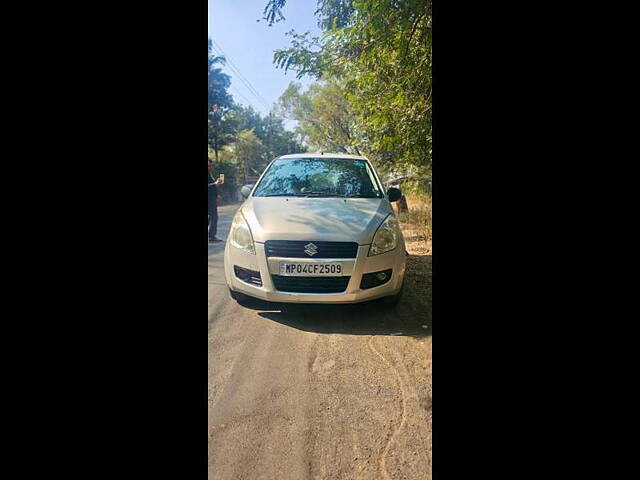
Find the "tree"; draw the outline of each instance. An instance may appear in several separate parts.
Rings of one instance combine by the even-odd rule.
[[[228,112],[228,119],[237,133],[246,130],[253,130],[260,139],[263,134],[263,120],[259,113],[251,106],[247,106],[236,104],[233,109]]]
[[[327,82],[312,84],[306,92],[302,92],[299,84],[292,82],[279,99],[278,106],[288,117],[298,121],[297,130],[313,149],[322,150],[338,151],[348,153],[362,154],[360,148],[362,141],[356,131],[355,115],[348,99],[344,94],[342,86],[333,79]]]
[[[239,169],[244,182],[246,184],[246,177],[252,175],[260,175],[266,164],[262,157],[263,147],[262,143],[252,130],[244,130],[238,134],[234,143],[231,147],[232,152]]]
[[[228,121],[236,132],[240,132],[244,130],[252,130],[256,136],[263,143],[263,149],[261,157],[267,162],[278,156],[289,153],[293,153],[304,151],[303,145],[297,141],[296,136],[293,132],[287,131],[284,127],[283,119],[279,112],[272,111],[267,116],[263,117],[250,106],[246,107],[241,105],[236,105],[227,115]]]
[[[215,65],[224,64],[225,60],[223,56],[216,56],[212,54],[212,43],[210,39],[208,42],[208,54],[209,52],[208,64],[208,142],[214,150],[216,162],[218,162],[218,153],[221,147],[232,140],[232,126],[225,122],[226,113],[233,107],[233,100],[231,96],[227,91],[230,85],[230,77],[224,73]]]
[[[281,132],[271,138],[271,150],[267,152],[267,160],[269,161],[279,156],[287,154],[300,153],[307,151],[307,148],[302,143],[296,133],[285,130],[283,126]]]
[[[347,25],[351,16],[355,12],[353,0],[317,0],[318,9],[314,13],[318,18],[318,25],[325,30],[343,27]],[[275,23],[285,20],[282,10],[286,4],[286,0],[269,0],[263,12],[263,18],[268,21],[270,27]]]
[[[230,86],[230,77],[221,70],[217,65],[224,65],[226,62],[225,57],[213,55],[212,50],[212,43],[210,39],[208,41],[208,110],[211,111],[212,106],[216,105],[221,109],[230,109],[233,105],[233,99],[227,90]]]
[[[285,130],[283,119],[280,115],[272,111],[262,120],[263,127],[262,131],[262,135],[258,135],[264,146],[264,157],[267,162],[277,157],[285,154],[301,152],[305,150],[303,146],[298,142],[294,133]]]
[[[432,13],[431,0],[318,0],[317,18],[324,35],[310,38],[308,33],[298,34],[292,31],[291,47],[274,52],[274,63],[282,69],[296,71],[299,78],[306,75],[314,78],[340,82],[342,93],[348,100],[356,121],[356,128],[365,151],[383,163],[394,163],[396,168],[409,168],[427,175],[431,167],[432,138],[431,117],[431,39]],[[270,24],[284,20],[283,9],[287,0],[268,0],[264,15]]]

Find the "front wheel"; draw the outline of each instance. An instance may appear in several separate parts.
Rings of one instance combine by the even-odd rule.
[[[381,299],[382,304],[389,307],[394,307],[400,303],[403,294],[404,288],[404,280],[400,290],[394,295],[385,297]]]
[[[245,295],[241,293],[233,291],[234,290],[229,289],[229,291],[231,298],[239,303],[244,302],[249,298]]]

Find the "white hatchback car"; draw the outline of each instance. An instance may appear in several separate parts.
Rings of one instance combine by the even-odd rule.
[[[380,179],[366,157],[352,155],[323,153],[311,154],[304,153],[279,157],[269,164],[254,187],[242,190],[246,199],[235,215],[225,248],[224,263],[226,282],[233,298],[241,302],[247,296],[274,302],[297,303],[355,303],[385,297],[385,303],[395,304],[401,297],[407,255],[403,237],[390,203],[399,199],[402,193],[391,187],[385,194]]]

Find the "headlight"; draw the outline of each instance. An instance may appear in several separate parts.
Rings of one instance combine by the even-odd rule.
[[[234,217],[232,224],[230,234],[230,242],[232,246],[252,254],[255,254],[255,248],[251,232],[247,223],[240,212]]]
[[[399,236],[399,228],[397,220],[393,214],[390,214],[382,223],[374,236],[369,252],[369,256],[378,255],[393,250],[397,247]]]

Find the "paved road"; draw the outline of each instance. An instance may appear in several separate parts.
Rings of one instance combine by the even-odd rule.
[[[336,306],[291,306],[258,302],[243,308],[229,297],[223,274],[223,244],[209,245],[208,426],[209,479],[431,479],[431,338],[423,326],[424,317],[402,304],[394,311],[388,311],[376,304]],[[219,236],[226,239],[236,205],[220,208]]]

